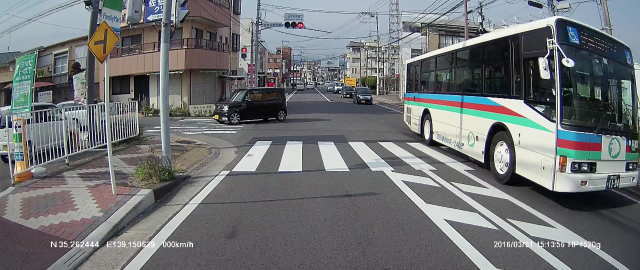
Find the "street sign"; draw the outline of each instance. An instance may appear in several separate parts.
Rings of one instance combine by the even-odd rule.
[[[145,0],[145,7],[144,22],[146,23],[156,21],[161,21],[162,19],[164,7],[164,0]],[[172,22],[177,15],[178,21],[182,21],[188,15],[189,11],[186,6],[186,0],[172,0],[172,13],[170,18]],[[176,16],[176,10],[177,9],[178,13]]]
[[[284,16],[284,21],[293,21],[300,22],[304,21],[304,17],[303,13],[285,13]]]
[[[356,78],[348,77],[347,76],[344,80],[344,83],[349,86],[355,87],[356,85]]]
[[[112,29],[112,30],[119,34],[120,32],[120,25],[122,21],[122,16],[123,0],[103,0],[103,5],[100,16],[100,22],[106,22]]]
[[[284,27],[284,24],[282,23],[264,22],[266,23],[262,23],[264,29],[265,28],[275,28]]]
[[[12,84],[12,97],[11,110],[16,113],[31,112],[33,91],[35,76],[37,56],[37,51],[32,53],[26,54],[16,59],[15,69]]]
[[[106,22],[102,22],[98,27],[88,43],[89,49],[100,63],[103,63],[106,58],[119,40],[118,35],[111,28]]]

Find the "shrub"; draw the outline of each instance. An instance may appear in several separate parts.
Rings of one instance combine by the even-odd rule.
[[[133,177],[133,180],[132,184],[139,187],[145,188],[149,188],[160,183],[174,180],[176,175],[177,171],[170,167],[165,165],[162,161],[160,157],[154,154],[152,154],[136,166]]]
[[[159,109],[154,108],[149,106],[145,106],[142,111],[145,116],[155,116],[159,114]]]
[[[187,107],[171,107],[169,115],[172,117],[187,117],[190,115],[189,110]]]

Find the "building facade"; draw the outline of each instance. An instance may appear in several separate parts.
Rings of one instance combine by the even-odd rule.
[[[83,70],[86,65],[87,54],[86,37],[79,37],[50,45],[36,48],[26,51],[27,52],[37,51],[39,55],[37,59],[35,89],[33,95],[33,101],[38,102],[57,103],[74,99],[74,95],[70,71],[72,66],[77,62]],[[23,53],[8,53],[11,55],[5,55],[5,64],[0,63],[0,105],[7,106],[11,104],[13,69],[15,66],[15,58]]]
[[[237,82],[231,78],[239,73],[240,43],[240,1],[189,0],[186,7],[191,11],[179,28],[172,29],[169,56],[169,102],[171,107],[209,106],[229,96]],[[118,47],[112,51],[110,63],[112,101],[126,101],[135,100],[142,106],[159,108],[160,30],[156,22],[142,22],[135,24],[122,24],[120,43]],[[104,82],[100,82],[100,98],[104,96]],[[104,67],[99,65],[100,73]]]

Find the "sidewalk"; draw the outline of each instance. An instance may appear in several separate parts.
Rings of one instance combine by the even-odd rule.
[[[117,194],[113,196],[108,171],[108,162],[104,151],[98,152],[90,158],[79,161],[69,169],[43,179],[36,179],[19,185],[0,198],[0,240],[5,244],[0,246],[0,259],[3,269],[45,269],[57,262],[55,268],[75,265],[78,257],[91,252],[115,230],[153,204],[154,200],[151,190],[137,188],[129,185],[128,180],[133,173],[137,164],[142,161],[159,142],[147,140],[120,146],[115,152],[112,162],[117,182]],[[191,142],[183,141],[172,146],[174,157],[178,157],[196,146]],[[53,171],[57,168],[48,168]]]
[[[382,106],[386,106],[400,112],[404,111],[403,110],[404,103],[403,102],[398,95],[394,94],[390,94],[388,95],[384,95],[374,96],[374,102]]]

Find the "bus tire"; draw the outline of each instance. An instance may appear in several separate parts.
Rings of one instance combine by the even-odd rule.
[[[515,150],[513,142],[508,133],[504,131],[500,131],[493,136],[491,142],[489,162],[490,164],[490,168],[496,180],[502,184],[511,184],[516,165]]]
[[[430,114],[429,115],[428,113],[424,115],[422,125],[422,135],[427,145],[434,145],[435,143],[433,139],[433,135],[432,120]]]

